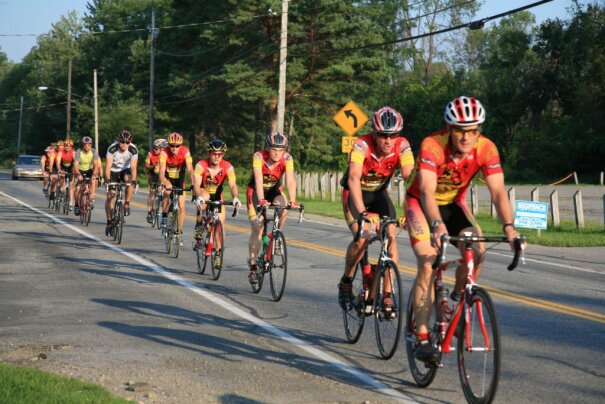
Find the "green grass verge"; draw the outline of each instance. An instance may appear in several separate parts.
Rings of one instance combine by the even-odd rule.
[[[106,390],[99,386],[73,379],[61,377],[30,368],[0,363],[0,402],[16,404],[23,403],[106,403],[127,403],[127,400],[111,396]]]

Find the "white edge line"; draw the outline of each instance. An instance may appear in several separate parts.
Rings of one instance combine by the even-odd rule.
[[[529,262],[533,262],[549,266],[555,266],[564,268],[577,270],[585,272],[598,274],[601,275],[605,275],[605,273],[591,269],[583,268],[551,262],[538,260],[537,259],[525,258],[525,260]],[[511,254],[507,254],[490,251],[489,250],[489,254],[497,255],[506,257],[511,258],[512,256]]]
[[[12,196],[0,191],[0,194],[11,199],[34,212],[39,213],[64,226],[131,259],[206,299],[221,306],[228,311],[254,324],[263,328],[270,333],[344,372],[348,373],[368,385],[380,393],[403,402],[416,403],[411,398],[396,390],[382,383],[356,368],[314,347],[286,332],[238,308],[202,287],[195,285],[142,257],[138,256],[84,231],[77,227],[30,205]]]

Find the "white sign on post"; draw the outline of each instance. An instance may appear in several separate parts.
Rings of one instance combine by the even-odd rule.
[[[516,205],[514,223],[515,227],[536,229],[543,230],[547,229],[547,225],[548,203],[529,201],[517,200]]]

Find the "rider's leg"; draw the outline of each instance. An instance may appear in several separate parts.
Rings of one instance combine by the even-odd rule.
[[[279,216],[280,220],[279,227],[280,229],[284,229],[287,220],[288,214],[288,210],[283,209],[279,211]],[[272,200],[272,204],[277,205],[285,205],[287,204],[285,196],[282,194],[281,193]]]
[[[178,232],[182,232],[186,214],[185,205],[185,197],[182,193],[178,198],[179,209],[178,218]]]

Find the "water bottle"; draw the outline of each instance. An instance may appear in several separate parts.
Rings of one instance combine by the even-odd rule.
[[[269,242],[269,237],[267,235],[263,235],[262,240],[262,242],[264,246],[268,246]]]

